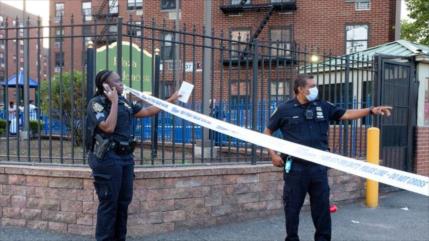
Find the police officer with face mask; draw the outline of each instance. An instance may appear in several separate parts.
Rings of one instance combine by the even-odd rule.
[[[113,71],[103,70],[96,75],[96,94],[89,102],[87,107],[86,128],[86,147],[88,151],[88,156],[89,164],[92,170],[95,188],[99,201],[97,212],[96,235],[96,241],[105,241],[109,240],[122,241],[126,239],[128,207],[131,202],[133,193],[133,183],[134,169],[133,152],[135,144],[132,135],[132,119],[135,117],[139,118],[153,116],[161,110],[153,106],[148,108],[143,108],[140,103],[132,103],[122,96],[123,86],[119,75]],[[180,97],[176,92],[167,101],[174,102]]]
[[[361,118],[371,114],[374,115],[385,115],[390,116],[391,107],[384,106],[361,109],[347,110],[340,108],[329,102],[317,99],[318,91],[313,77],[308,75],[301,75],[294,81],[294,88],[295,98],[279,105],[270,118],[268,127],[264,130],[265,134],[270,135],[277,130],[280,129],[285,140],[326,151],[328,151],[328,140],[329,122],[333,120],[352,120]],[[284,155],[280,156],[272,150],[268,150],[274,166],[283,167],[284,173],[284,184],[283,199],[286,224],[286,241],[299,241],[298,228],[300,211],[307,193],[310,195],[311,214],[316,231],[314,237],[315,241],[326,241],[331,240],[331,218],[329,210],[329,189],[327,171],[327,167],[291,156]]]

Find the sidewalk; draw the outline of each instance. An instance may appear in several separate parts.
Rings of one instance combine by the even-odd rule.
[[[338,205],[338,211],[332,215],[333,221],[333,240],[370,240],[374,241],[385,240],[396,240],[400,241],[409,240],[429,241],[429,197],[402,191],[388,194],[380,198],[379,208],[373,209],[364,208],[363,202],[342,205]],[[245,241],[284,240],[284,216],[276,216],[267,218],[207,228],[189,230],[159,235],[153,235],[139,238],[133,237],[126,240],[135,241],[139,240],[152,241],[198,241]],[[64,235],[43,231],[9,227],[0,227],[0,241],[91,241],[93,237]],[[314,230],[309,211],[301,212],[300,234],[302,240],[312,240]]]

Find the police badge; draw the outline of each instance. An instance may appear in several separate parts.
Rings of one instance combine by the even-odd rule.
[[[92,104],[94,105],[92,106],[94,111],[96,112],[100,112],[103,111],[104,107],[100,104],[96,102]]]

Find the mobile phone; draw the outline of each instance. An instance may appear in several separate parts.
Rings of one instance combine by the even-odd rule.
[[[105,91],[110,91],[110,89],[111,89],[109,85],[105,83],[103,83],[103,87]]]

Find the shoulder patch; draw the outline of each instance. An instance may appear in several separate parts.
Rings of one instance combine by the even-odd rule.
[[[94,102],[92,106],[93,110],[98,113],[98,112],[102,112],[104,109],[104,108],[100,103]]]

